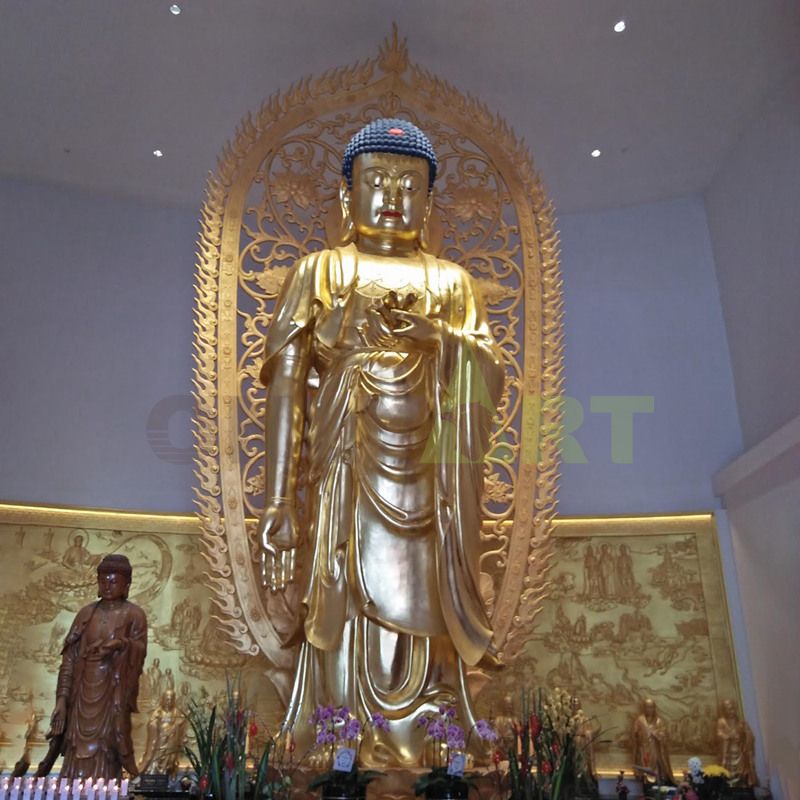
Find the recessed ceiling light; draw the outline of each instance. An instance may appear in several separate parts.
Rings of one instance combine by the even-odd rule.
[[[615,23],[613,30],[618,33],[624,32],[626,29],[626,24],[625,20],[621,19]]]
[[[163,152],[159,149],[154,149],[153,154],[156,158],[160,158],[164,156]]]
[[[591,155],[593,158],[597,158],[601,156],[601,151],[598,149],[593,149],[595,150],[591,151]]]
[[[169,8],[170,12],[174,15],[178,15],[182,12],[181,6],[176,3],[172,4],[171,4]]]

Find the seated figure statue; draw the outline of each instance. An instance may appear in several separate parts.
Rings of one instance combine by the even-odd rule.
[[[309,255],[296,264],[283,289],[266,340],[262,379],[267,387],[265,509],[260,524],[263,578],[276,591],[295,579],[296,548],[305,546],[297,629],[288,641],[301,643],[297,673],[285,722],[301,751],[314,740],[308,721],[317,703],[343,705],[364,719],[379,711],[392,724],[391,736],[365,740],[360,753],[367,764],[418,764],[424,759],[423,734],[415,722],[444,702],[455,703],[465,728],[475,721],[466,681],[466,665],[496,665],[490,624],[479,590],[479,547],[483,472],[492,418],[502,392],[504,372],[481,299],[466,270],[425,252],[424,241],[438,161],[426,136],[406,119],[379,119],[359,131],[346,147],[340,196],[347,245]],[[303,509],[299,504],[297,486],[301,452],[308,454]]]
[[[157,706],[151,713],[148,721],[145,751],[140,768],[140,773],[160,774],[175,778],[185,742],[187,720],[177,707],[175,691],[169,687],[163,693]]]
[[[57,700],[51,719],[52,752],[57,755],[56,747],[64,753],[61,778],[121,779],[123,767],[132,777],[137,775],[131,736],[131,713],[137,711],[138,684],[146,653],[147,632],[146,619],[143,610],[127,600],[132,574],[130,562],[124,555],[112,554],[104,557],[97,568],[98,592],[100,599],[79,611],[65,640],[57,684]]]

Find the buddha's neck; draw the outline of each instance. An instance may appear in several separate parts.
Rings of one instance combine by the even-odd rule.
[[[419,253],[419,245],[417,239],[401,239],[397,237],[379,236],[360,234],[355,243],[358,250],[366,254],[402,258],[407,258],[415,256]]]

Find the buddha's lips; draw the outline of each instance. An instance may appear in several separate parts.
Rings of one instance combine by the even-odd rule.
[[[397,218],[401,218],[403,216],[400,212],[392,210],[386,210],[380,212],[380,216],[385,217]]]

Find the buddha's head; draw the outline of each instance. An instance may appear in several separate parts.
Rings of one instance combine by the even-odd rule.
[[[168,711],[172,711],[176,705],[176,700],[175,693],[172,689],[168,689],[164,691],[161,700],[161,707]]]
[[[721,704],[721,715],[728,719],[738,719],[738,712],[735,704],[729,699],[724,699]]]
[[[643,701],[643,711],[644,715],[647,720],[652,721],[656,719],[657,713],[656,705],[653,699],[648,698]]]
[[[398,119],[379,119],[362,128],[350,141],[344,153],[340,195],[343,216],[349,236],[376,250],[390,252],[415,248],[421,241],[432,203],[432,189],[438,164],[430,142],[423,132],[409,121]]]
[[[103,557],[97,568],[98,596],[104,601],[115,601],[127,598],[132,578],[132,570],[130,562],[126,556],[119,554],[111,554]]]

